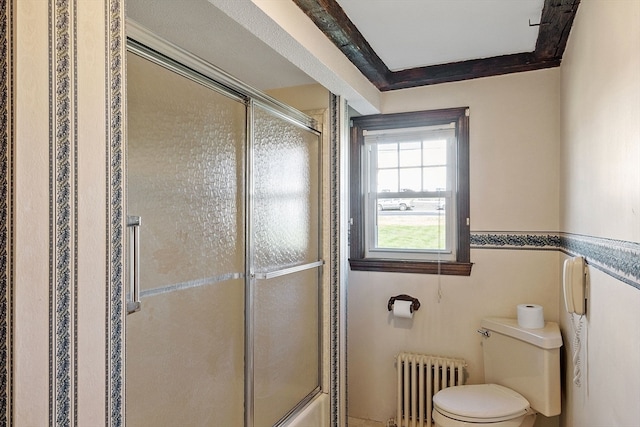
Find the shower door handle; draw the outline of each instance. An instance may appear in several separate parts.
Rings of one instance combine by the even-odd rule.
[[[127,298],[127,314],[131,314],[140,310],[141,309],[140,292],[140,234],[141,216],[127,216],[127,227],[129,231],[129,294]]]

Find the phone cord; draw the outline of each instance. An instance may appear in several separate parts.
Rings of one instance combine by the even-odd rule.
[[[581,384],[581,359],[580,361],[581,345],[582,316],[579,317],[577,326],[575,325],[574,316],[572,313],[572,323],[574,328],[573,351],[573,362],[574,366],[573,375],[573,383],[580,388]]]

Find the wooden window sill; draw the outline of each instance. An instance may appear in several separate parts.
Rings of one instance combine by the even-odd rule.
[[[360,259],[349,259],[351,270],[360,271],[394,272],[405,273],[433,274],[466,276],[470,276],[473,263],[449,261],[444,262],[388,259],[379,259],[364,258]]]

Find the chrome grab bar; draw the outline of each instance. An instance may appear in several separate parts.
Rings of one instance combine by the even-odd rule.
[[[283,269],[278,270],[270,272],[265,272],[255,273],[254,276],[257,279],[269,279],[281,276],[314,268],[322,266],[324,264],[324,260],[320,260],[306,264]]]
[[[129,230],[129,279],[130,291],[127,300],[127,314],[131,314],[135,312],[140,311],[141,307],[140,292],[140,234],[141,216],[127,216],[127,226]]]

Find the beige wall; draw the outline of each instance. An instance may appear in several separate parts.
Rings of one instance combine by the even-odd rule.
[[[49,98],[48,65],[46,54],[36,55],[30,52],[47,51],[46,29],[48,16],[46,7],[39,7],[38,2],[17,2],[16,36],[18,40],[24,39],[16,53],[16,149],[16,170],[15,273],[14,296],[15,300],[14,349],[14,417],[17,425],[29,425],[46,424],[48,413],[49,362],[48,347],[49,268],[48,264],[49,240],[43,237],[48,235],[49,187],[48,175],[49,165],[48,106],[46,102]],[[37,28],[43,28],[42,34],[38,34]]]
[[[563,198],[561,220],[563,231],[637,242],[640,241],[640,163],[640,2],[636,0],[587,0],[580,5],[562,65],[562,194]]]
[[[640,239],[640,0],[582,0],[562,63],[562,80],[561,227],[563,231],[639,243]],[[582,346],[578,347],[582,362],[583,384],[579,388],[572,383],[573,362],[567,359],[563,426],[640,426],[640,323],[640,290],[590,267],[590,299],[587,316],[583,323]],[[573,332],[569,315],[562,315],[563,334],[571,341]]]
[[[326,88],[318,84],[307,85],[267,90],[265,93],[270,96],[301,111],[318,110],[329,108],[329,93]]]
[[[395,415],[395,379],[394,354],[406,350],[466,358],[469,365],[470,383],[483,382],[480,335],[476,333],[482,318],[489,316],[515,317],[517,303],[534,303],[544,305],[546,320],[558,320],[559,256],[557,251],[493,249],[471,249],[471,260],[474,264],[471,277],[464,277],[384,273],[350,272],[348,287],[348,380],[349,416],[385,421]],[[494,231],[502,233],[558,230],[558,201],[560,126],[559,121],[559,96],[560,70],[551,69],[385,93],[382,98],[383,113],[466,106],[470,107],[471,232]],[[386,308],[389,297],[405,292],[418,298],[423,305],[411,321],[399,321],[390,317]]]

